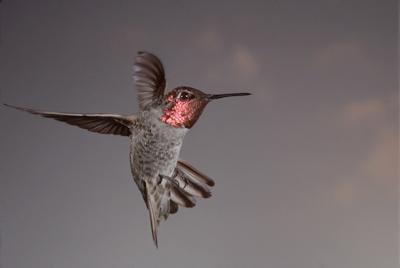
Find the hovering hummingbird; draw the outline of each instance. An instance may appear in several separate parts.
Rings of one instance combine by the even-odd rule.
[[[155,55],[145,52],[139,52],[136,58],[134,66],[134,80],[138,93],[140,112],[135,115],[99,114],[82,114],[50,112],[19,107],[6,104],[4,105],[34,114],[64,122],[96,133],[120,135],[129,137],[130,143],[130,160],[132,176],[140,191],[149,212],[152,235],[155,246],[158,247],[157,236],[157,227],[162,220],[166,220],[169,215],[177,212],[179,206],[186,207],[195,207],[195,197],[207,198],[211,196],[210,187],[214,186],[214,181],[191,165],[179,159],[179,155],[183,140],[186,134],[199,118],[203,110],[210,101],[227,97],[251,95],[247,93],[215,94],[207,94],[197,89],[186,86],[178,86],[165,94],[166,84],[165,73],[162,63]]]

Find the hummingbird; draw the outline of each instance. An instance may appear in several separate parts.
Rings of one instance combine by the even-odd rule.
[[[137,114],[128,115],[108,114],[104,113],[94,114],[87,114],[51,112],[3,104],[10,107],[46,118],[50,118],[97,133],[125,136],[129,138],[130,146],[130,162],[132,177],[141,193],[149,214],[152,237],[156,248],[158,248],[157,229],[161,221],[165,221],[170,214],[175,214],[179,207],[194,207],[196,203],[196,198],[209,198],[211,194],[210,187],[214,186],[214,180],[183,160],[179,158],[181,147],[186,133],[192,128],[199,118],[207,104],[214,100],[229,97],[250,95],[250,93],[208,94],[188,86],[180,86],[166,92],[166,83],[164,67],[159,58],[150,52],[138,52],[135,60],[133,76],[140,110]]]

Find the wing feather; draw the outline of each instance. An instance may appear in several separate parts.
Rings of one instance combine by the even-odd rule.
[[[39,115],[46,118],[50,118],[91,131],[92,132],[104,134],[111,134],[124,136],[128,136],[131,134],[130,127],[135,121],[135,116],[125,116],[113,114],[79,114],[67,113],[49,112],[26,108],[5,104],[6,106],[30,113],[32,114]]]
[[[154,55],[150,53],[146,52],[139,52],[136,58],[134,66],[134,79],[137,90],[137,94],[140,108],[143,109],[150,103],[161,100],[164,94],[165,86],[166,88],[165,72],[162,64],[160,60]]]

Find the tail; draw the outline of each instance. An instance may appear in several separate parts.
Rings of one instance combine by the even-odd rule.
[[[214,181],[206,175],[201,172],[186,162],[180,160],[177,164],[174,173],[170,179],[171,186],[170,190],[171,196],[170,208],[169,213],[173,214],[178,211],[178,205],[184,207],[194,207],[196,203],[195,197],[206,198],[211,197],[211,191],[209,187],[211,187],[215,185]]]
[[[145,181],[145,185],[146,203],[149,213],[151,227],[152,237],[155,245],[158,249],[157,229],[160,219],[159,221],[160,211],[160,196],[157,190],[157,185],[149,181]]]
[[[157,229],[158,225],[158,219],[157,213],[158,215],[157,208],[154,206],[156,205],[151,199],[149,195],[147,196],[148,200],[147,199],[149,213],[150,219],[152,236],[154,244],[155,244],[156,248],[158,248]]]
[[[175,214],[178,210],[178,206],[189,208],[195,206],[196,202],[196,197],[205,198],[211,197],[210,187],[214,186],[214,181],[210,178],[193,167],[189,164],[181,160],[178,162],[173,175],[170,177],[161,176],[159,181],[155,183],[151,180],[145,180],[145,194],[147,206],[149,213],[152,236],[155,245],[158,249],[157,229],[160,222],[167,219],[170,214]]]

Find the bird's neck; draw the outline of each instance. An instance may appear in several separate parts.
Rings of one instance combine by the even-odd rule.
[[[179,128],[191,128],[199,118],[200,114],[196,108],[189,103],[181,102],[176,102],[166,106],[163,110],[160,120],[165,123],[174,127]]]

